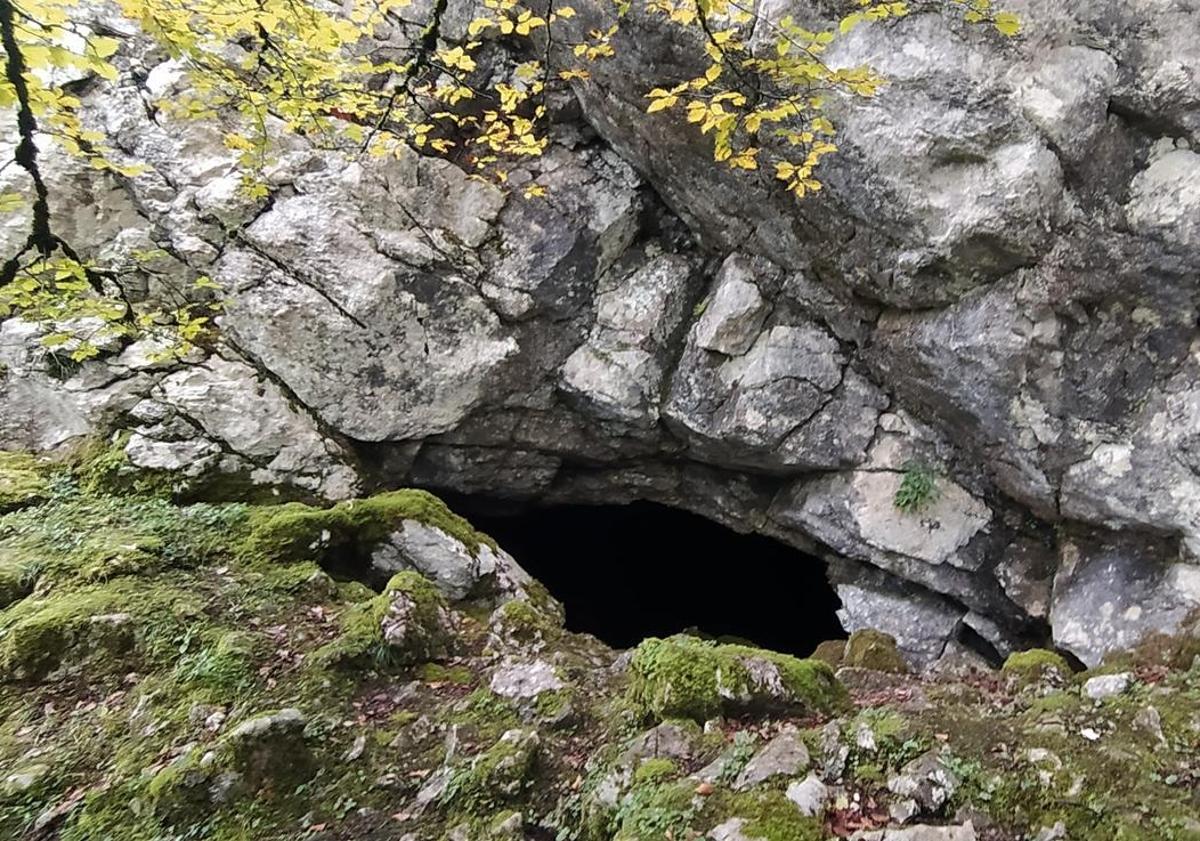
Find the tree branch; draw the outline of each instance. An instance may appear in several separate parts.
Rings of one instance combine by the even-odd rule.
[[[13,158],[30,176],[34,189],[34,197],[29,237],[21,250],[6,261],[0,271],[0,288],[14,279],[19,268],[21,256],[34,248],[43,258],[51,256],[59,242],[51,228],[48,190],[41,175],[37,160],[37,148],[35,140],[37,124],[31,105],[24,57],[17,40],[14,19],[15,10],[11,0],[0,0],[0,42],[5,52],[5,77],[12,86],[17,103],[17,118],[19,141]]]

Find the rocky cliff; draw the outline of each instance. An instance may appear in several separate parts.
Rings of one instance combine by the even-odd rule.
[[[532,504],[652,499],[771,536],[827,558],[847,629],[881,627],[919,664],[967,644],[992,656],[1049,643],[1089,664],[1156,631],[1172,632],[1200,602],[1196,441],[1200,410],[1195,348],[1200,260],[1200,13],[1192,0],[1079,3],[1014,0],[1025,34],[1002,42],[936,13],[856,30],[830,57],[835,64],[873,63],[891,82],[875,100],[837,114],[840,153],[826,162],[822,195],[798,203],[768,178],[714,169],[702,141],[677,120],[644,113],[644,88],[688,73],[687,57],[634,9],[619,53],[556,105],[555,146],[511,180],[546,184],[544,200],[503,194],[439,159],[353,160],[283,137],[265,199],[247,199],[216,127],[166,118],[153,105],[188,84],[183,69],[148,47],[125,23],[118,81],[79,80],[86,120],[147,171],[119,181],[49,152],[44,162],[63,230],[86,255],[118,264],[142,252],[144,294],[170,299],[203,272],[230,290],[217,344],[182,363],[163,364],[144,343],[108,347],[102,359],[67,365],[37,343],[37,327],[10,319],[0,326],[0,447],[52,452],[113,434],[130,466],[168,477],[178,498],[222,499],[261,491],[330,502],[373,489],[418,485]],[[927,505],[898,509],[896,491],[920,475],[935,487]],[[823,3],[766,3],[763,14],[820,17]],[[2,231],[6,250],[21,229],[19,217]],[[578,26],[588,27],[596,11],[581,3]]]

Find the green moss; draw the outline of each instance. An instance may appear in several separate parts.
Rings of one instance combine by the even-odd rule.
[[[398,490],[363,499],[342,502],[330,508],[318,508],[298,502],[256,509],[251,516],[250,532],[242,547],[245,556],[275,562],[285,562],[303,559],[318,560],[338,553],[356,558],[366,558],[375,546],[398,528],[404,520],[414,520],[439,529],[459,540],[474,555],[482,544],[497,548],[493,540],[472,528],[466,520],[454,514],[435,496],[420,490]]]
[[[216,642],[193,653],[184,654],[177,663],[174,670],[176,678],[189,689],[205,690],[214,702],[227,703],[255,684],[257,666],[256,655],[262,647],[257,637],[245,632],[231,631],[223,634]]]
[[[203,762],[204,752],[199,748],[193,748],[153,775],[147,783],[142,794],[152,811],[167,824],[176,823],[182,825],[200,823],[204,815],[211,807],[207,787],[216,770]]]
[[[882,784],[885,780],[885,775],[883,767],[877,762],[870,761],[861,763],[855,765],[854,770],[854,777],[860,784],[864,783],[872,785],[877,785]]]
[[[760,838],[764,841],[821,841],[825,837],[821,823],[816,819],[801,815],[794,804],[779,791],[764,791],[737,796],[730,813],[747,821],[742,828],[743,833],[752,838]]]
[[[161,841],[164,835],[161,825],[147,811],[139,811],[143,803],[138,798],[142,792],[138,787],[126,784],[110,789],[90,792],[84,799],[82,805],[69,816],[58,837],[62,841],[92,841],[96,839],[119,839],[123,841]]]
[[[0,679],[11,680],[37,679],[64,665],[78,666],[98,653],[92,668],[106,672],[130,668],[130,655],[149,656],[162,653],[169,637],[180,632],[179,610],[191,600],[185,594],[168,588],[139,586],[135,581],[122,581],[23,600],[8,610],[0,623]]]
[[[674,761],[666,758],[657,757],[644,760],[633,773],[632,782],[633,786],[661,783],[678,776],[678,769]]]
[[[477,741],[489,742],[497,739],[505,732],[519,726],[520,718],[516,710],[509,702],[492,692],[485,686],[477,689],[464,698],[448,711],[446,717],[447,724],[467,729]]]
[[[862,629],[852,633],[845,647],[843,666],[862,668],[880,672],[905,673],[909,671],[908,664],[898,650],[896,640],[893,636],[873,629]]]
[[[537,697],[534,703],[534,711],[537,721],[549,725],[566,725],[571,723],[576,694],[574,690],[569,688],[541,692]]]
[[[851,733],[857,731],[859,725],[864,725],[870,730],[877,743],[893,740],[905,733],[908,729],[907,721],[898,711],[884,707],[874,707],[861,712],[853,719],[848,729]]]
[[[37,562],[31,558],[14,552],[14,553],[0,557],[0,610],[31,593],[35,584],[38,566]]]
[[[555,640],[561,635],[561,617],[542,610],[530,601],[518,598],[508,601],[495,610],[490,618],[490,623],[494,635],[506,641],[524,645],[535,645]]]
[[[1030,703],[1029,710],[1035,714],[1059,712],[1080,705],[1080,696],[1072,692],[1056,691],[1034,699]]]
[[[475,682],[475,673],[465,666],[447,666],[437,663],[426,663],[419,669],[418,674],[421,680],[427,683],[448,684],[463,686],[468,686]]]
[[[176,489],[177,477],[166,471],[145,470],[130,463],[125,451],[130,436],[129,432],[122,432],[109,441],[94,441],[81,448],[77,458],[75,473],[84,492],[96,496],[120,496],[124,495],[169,497]]]
[[[289,709],[270,713],[260,713],[236,727],[223,738],[217,751],[216,765],[236,771],[252,792],[268,785],[273,788],[287,790],[310,778],[316,770],[315,761],[304,734],[306,720],[297,710]]]
[[[164,499],[147,497],[95,497],[84,494],[67,478],[56,485],[54,496],[42,505],[0,515],[0,558],[17,562],[49,585],[74,587],[86,582],[101,582],[132,575],[144,576],[173,567],[191,567],[229,557],[231,544],[238,538],[247,510],[239,505],[179,507]]]
[[[49,484],[44,474],[44,468],[33,456],[23,453],[0,451],[0,513],[40,503],[45,499],[49,491]]]
[[[693,785],[683,782],[665,782],[652,778],[632,787],[620,803],[615,818],[616,833],[612,841],[666,841],[685,837],[697,814]]]
[[[841,665],[845,655],[846,645],[846,640],[828,640],[820,643],[809,657],[813,659],[825,662],[836,669]]]
[[[296,564],[276,565],[254,570],[254,574],[261,577],[263,587],[292,599],[341,600],[352,602],[365,600],[372,597],[376,594],[365,586],[354,588],[344,588],[315,563],[309,562],[301,562]]]
[[[260,714],[236,727],[211,748],[194,747],[146,780],[139,796],[163,825],[184,829],[202,824],[210,813],[248,795],[266,793],[270,798],[289,793],[314,775],[318,768],[304,736],[304,719],[295,709]]]
[[[403,571],[392,578],[381,595],[350,607],[342,617],[340,637],[316,652],[312,661],[318,667],[342,666],[375,668],[381,670],[419,664],[448,655],[453,643],[444,624],[448,609],[444,598],[433,583],[414,571]],[[403,639],[385,639],[383,626],[394,604],[404,604],[406,612]]]
[[[513,810],[503,810],[488,821],[488,841],[522,841],[525,837],[523,830],[523,820],[521,814]]]
[[[531,783],[538,755],[539,739],[535,731],[514,729],[504,733],[494,745],[464,768],[454,773],[441,800],[453,813],[480,814],[489,813],[498,807],[519,800]]]
[[[846,695],[827,663],[797,658],[747,646],[719,645],[682,635],[663,640],[651,638],[639,645],[630,662],[630,699],[644,717],[660,720],[674,716],[702,722],[719,714],[751,710],[803,713],[832,710],[844,703]],[[777,673],[783,692],[773,691],[756,680],[755,671],[765,668]]]
[[[1033,649],[1014,653],[1007,658],[1002,668],[1004,673],[1015,677],[1022,683],[1038,682],[1049,679],[1063,681],[1071,676],[1071,670],[1065,658],[1055,652],[1043,649]]]

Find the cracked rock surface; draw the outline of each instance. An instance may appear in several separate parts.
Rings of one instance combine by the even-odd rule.
[[[167,298],[209,273],[230,292],[219,346],[167,366],[139,347],[114,347],[100,359],[65,367],[37,344],[37,328],[11,319],[0,326],[0,445],[49,452],[122,431],[129,461],[198,488],[226,479],[306,498],[345,499],[367,486],[412,484],[529,502],[659,500],[828,557],[848,628],[875,626],[894,634],[913,662],[927,663],[966,641],[992,658],[1051,641],[1089,664],[1156,631],[1172,632],[1200,603],[1200,464],[1196,456],[1200,242],[1200,20],[1191,4],[1130,0],[1106,5],[1014,0],[1025,36],[1005,43],[939,15],[915,14],[887,27],[860,27],[829,55],[835,66],[872,62],[892,83],[873,101],[836,111],[841,152],[822,167],[828,190],[799,205],[772,184],[713,167],[703,138],[670,116],[644,114],[644,81],[688,72],[661,26],[634,8],[620,50],[577,90],[546,155],[513,175],[546,185],[545,200],[503,194],[444,161],[413,155],[382,161],[349,160],[287,137],[267,174],[269,197],[251,202],[238,191],[234,156],[211,125],[167,119],[152,104],[186,87],[184,69],[127,38],[116,83],[88,87],[83,117],[146,172],[119,183],[47,148],[44,169],[65,233],[82,253],[107,262],[157,248],[140,293]],[[892,501],[915,463],[935,469],[937,497],[916,512],[899,511]],[[820,14],[823,5],[800,0],[764,12]],[[597,6],[583,2],[572,25],[594,26]],[[6,250],[23,229],[19,218],[0,229]],[[5,171],[3,190],[22,187]]]

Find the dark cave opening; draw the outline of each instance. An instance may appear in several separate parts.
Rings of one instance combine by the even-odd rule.
[[[841,605],[825,577],[825,562],[763,535],[738,533],[701,516],[648,502],[600,506],[575,505],[533,508],[516,513],[500,513],[484,499],[446,497],[450,506],[492,537],[565,606],[568,629],[593,635],[615,648],[629,648],[648,636],[665,636],[687,630],[710,637],[743,639],[767,648],[806,657],[823,640],[846,637],[834,611]]]

